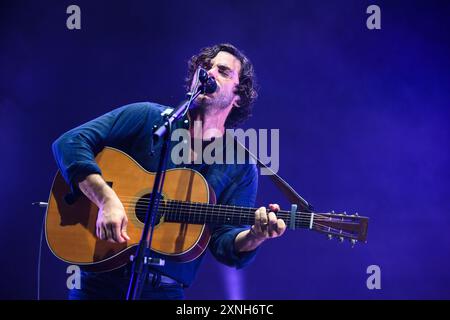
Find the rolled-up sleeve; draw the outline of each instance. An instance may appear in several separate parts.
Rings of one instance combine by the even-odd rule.
[[[236,252],[235,245],[235,239],[240,232],[247,230],[250,226],[240,226],[222,225],[213,227],[213,230],[209,248],[214,257],[223,264],[241,269],[249,264],[255,259],[258,249],[247,252]],[[227,191],[231,195],[224,202],[223,204],[249,207],[253,207],[255,202],[258,184],[258,172],[255,165],[248,165],[246,172],[240,176],[239,181],[233,182]]]

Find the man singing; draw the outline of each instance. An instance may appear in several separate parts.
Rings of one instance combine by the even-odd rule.
[[[144,102],[123,106],[67,132],[54,142],[53,151],[59,167],[65,179],[75,193],[81,192],[99,207],[96,225],[96,237],[115,243],[123,243],[131,239],[127,234],[128,219],[123,205],[113,189],[103,180],[100,169],[93,158],[107,145],[126,152],[148,171],[156,171],[161,145],[152,145],[152,128],[162,123],[162,113],[167,107],[154,103]],[[174,124],[173,130],[180,128],[189,130],[192,140],[199,139],[204,147],[213,140],[224,139],[226,129],[235,127],[251,115],[251,108],[256,96],[254,71],[251,63],[246,56],[231,44],[219,44],[204,49],[190,59],[186,86],[190,91],[196,81],[197,69],[204,68],[217,84],[217,89],[212,94],[200,94],[195,100],[185,119]],[[209,248],[217,260],[227,265],[242,268],[252,261],[258,248],[265,240],[281,236],[286,228],[284,221],[276,217],[279,206],[271,203],[269,211],[263,206],[254,213],[255,218],[252,226],[213,225]],[[251,163],[239,164],[198,163],[196,150],[191,150],[189,158],[192,162],[181,165],[200,172],[214,191],[218,204],[253,207],[256,197],[258,178],[256,165]],[[167,260],[165,266],[151,266],[148,281],[144,284],[141,299],[183,299],[184,289],[192,283],[204,254],[192,261],[183,264]],[[72,289],[69,293],[69,299],[125,299],[130,279],[130,264],[112,271],[99,273],[82,272],[81,289]],[[169,156],[167,168],[178,167]],[[201,130],[194,130],[194,123],[201,123]]]

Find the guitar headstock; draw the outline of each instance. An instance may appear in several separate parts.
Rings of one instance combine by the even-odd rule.
[[[367,242],[368,217],[360,216],[356,213],[352,215],[348,215],[344,212],[335,214],[333,210],[331,213],[314,213],[314,217],[312,227],[312,229],[321,233],[327,234],[330,240],[337,237],[342,243],[345,239],[349,239],[353,245],[357,242]]]

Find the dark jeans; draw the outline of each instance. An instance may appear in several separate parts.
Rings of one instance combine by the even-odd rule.
[[[127,294],[130,278],[129,268],[125,267],[109,272],[98,273],[81,271],[81,289],[70,289],[68,298],[71,300],[124,300]],[[172,284],[162,283],[158,281],[146,281],[141,294],[141,299],[146,300],[179,300],[184,299],[184,287],[180,284]]]

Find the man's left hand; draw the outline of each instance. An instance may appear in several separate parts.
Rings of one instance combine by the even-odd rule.
[[[250,233],[259,241],[263,241],[270,238],[275,238],[280,236],[286,231],[286,226],[284,220],[277,218],[276,214],[280,209],[279,204],[270,204],[269,207],[270,210],[268,214],[265,207],[261,207],[255,211],[255,223],[251,228]]]

